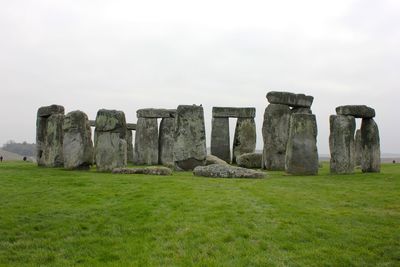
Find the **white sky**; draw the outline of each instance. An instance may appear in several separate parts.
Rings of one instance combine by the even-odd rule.
[[[397,104],[400,98],[400,0],[357,1],[345,0],[260,1],[208,0],[197,1],[159,0],[134,1],[40,0],[31,1],[3,0],[0,4],[0,145],[9,140],[34,142],[36,113],[38,107],[55,103],[64,105],[67,112],[78,109],[85,111],[93,120],[99,108],[119,109],[125,112],[128,122],[136,122],[136,110],[140,108],[175,108],[180,104],[203,104],[205,111],[208,145],[210,141],[211,112],[212,106],[252,106],[257,108],[258,149],[262,147],[261,125],[264,110],[268,103],[264,95],[271,90],[283,90],[314,95],[313,112],[317,115],[319,132],[318,143],[320,153],[328,153],[329,115],[334,114],[336,106],[347,104],[366,104],[375,108],[381,136],[381,148],[383,152],[400,152]]]

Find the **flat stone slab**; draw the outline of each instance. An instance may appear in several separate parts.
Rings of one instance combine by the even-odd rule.
[[[212,112],[212,116],[216,118],[220,117],[221,118],[231,117],[234,118],[255,118],[256,113],[256,109],[253,107],[246,107],[242,108],[234,107],[213,107]]]
[[[293,107],[307,107],[307,108],[311,107],[314,97],[303,94],[297,94],[288,92],[280,91],[270,91],[272,92],[268,92],[266,97],[271,104],[282,104],[287,105]]]
[[[262,153],[246,153],[237,157],[236,162],[237,160],[237,164],[241,167],[248,168],[256,168],[260,169],[262,166]]]
[[[365,105],[346,105],[344,106],[340,106],[336,108],[336,113],[339,115],[343,115],[352,116],[356,118],[371,118],[375,117],[375,110],[372,108]]]
[[[172,171],[170,168],[164,167],[146,167],[142,168],[116,168],[112,170],[112,173],[117,174],[136,174],[155,175],[161,175],[165,176],[168,175],[172,175]]]
[[[209,155],[211,154],[207,155],[206,160],[206,165],[219,164],[223,165],[227,165],[229,164],[225,161],[214,155]]]
[[[141,109],[137,110],[137,117],[140,118],[168,118],[175,117],[176,111],[176,109],[161,109],[148,108],[144,109]]]
[[[266,173],[249,169],[239,167],[235,167],[230,165],[213,164],[206,166],[197,166],[192,173],[196,176],[210,177],[217,178],[266,178]]]
[[[126,125],[128,130],[131,130],[136,131],[137,124],[131,123],[127,123]]]
[[[58,105],[52,104],[54,105],[40,107],[37,112],[37,116],[40,117],[48,117],[53,114],[64,114],[64,107],[60,105]]]

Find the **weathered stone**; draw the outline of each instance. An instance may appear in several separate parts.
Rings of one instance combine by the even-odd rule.
[[[216,156],[212,155],[207,155],[206,158],[206,165],[217,164],[227,165],[229,164],[225,161],[221,159]]]
[[[303,114],[292,114],[290,121],[290,125],[289,136],[286,153],[285,167],[285,171],[290,174],[299,175],[316,175],[318,172],[318,154],[316,142],[317,134],[317,127],[315,115]]]
[[[216,156],[221,159],[227,162],[231,161],[230,141],[229,124],[229,118],[212,118],[211,141],[211,154]]]
[[[214,118],[230,118],[228,117],[237,118],[255,118],[256,113],[256,109],[252,107],[241,108],[233,107],[213,107],[212,112],[213,119]]]
[[[265,178],[266,174],[263,172],[253,170],[239,167],[230,166],[230,165],[213,164],[206,166],[199,166],[194,169],[193,174],[196,176],[210,177],[219,178]]]
[[[197,166],[206,164],[205,163],[207,153],[206,146],[206,141],[203,106],[187,105],[180,105],[177,109],[174,136],[174,153],[173,151],[175,165],[177,169],[188,170],[192,170]]]
[[[158,166],[150,166],[152,167],[136,168],[117,168],[113,169],[112,173],[117,174],[136,174],[155,175],[164,175],[162,176],[168,175],[172,175],[172,171],[170,168]]]
[[[360,166],[361,164],[362,153],[361,136],[361,131],[359,128],[356,132],[355,137],[355,164],[356,166]]]
[[[300,107],[295,107],[291,109],[291,114],[310,114],[310,115],[312,114],[312,110],[310,108]]]
[[[256,127],[255,122],[253,118],[238,118],[235,130],[233,146],[232,152],[232,163],[236,163],[236,158],[240,155],[246,153],[251,153],[255,151],[256,143]]]
[[[380,172],[381,159],[379,130],[376,122],[372,119],[363,119],[361,126],[361,146],[362,150],[361,165],[362,172]]]
[[[115,168],[121,168],[126,166],[127,160],[127,150],[126,133],[127,133],[125,116],[122,111],[100,109],[98,112],[96,117],[95,140],[95,157],[96,167],[98,171],[111,171]]]
[[[72,111],[65,116],[63,126],[64,137],[63,138],[63,150],[64,168],[69,169],[89,169],[93,162],[93,143],[91,137],[91,131],[90,126],[87,115],[81,111]]]
[[[289,134],[289,125],[291,113],[290,107],[286,105],[276,104],[269,104],[265,110],[263,126],[262,131],[264,144],[263,153],[263,165],[262,167],[268,170],[285,170],[285,158],[287,145]]]
[[[134,163],[133,156],[134,153],[133,148],[133,134],[131,129],[130,131],[127,127],[126,137],[127,147],[127,162],[130,163]]]
[[[94,120],[89,120],[89,123],[90,127],[95,127],[96,125],[96,121]]]
[[[336,108],[336,113],[339,115],[344,115],[353,116],[356,118],[371,118],[375,117],[375,110],[372,108],[365,105],[347,105],[345,106],[340,106]]]
[[[137,117],[140,118],[170,118],[175,117],[176,111],[175,109],[157,109],[150,108],[146,109],[141,109],[137,110]]]
[[[246,168],[261,168],[262,164],[262,153],[246,153],[237,157],[237,162],[238,166]]]
[[[63,129],[62,129],[64,117],[64,109],[62,106],[52,105],[53,106],[42,107],[38,109],[37,116],[36,129],[37,159],[38,166],[51,167],[63,167]]]
[[[159,162],[160,164],[164,164],[173,163],[174,161],[173,157],[174,139],[175,118],[163,118],[161,121],[160,125],[159,134]]]
[[[158,160],[158,153],[159,143],[157,118],[145,118],[139,117],[137,123],[137,127],[135,135],[135,144],[134,149],[135,157],[134,155],[135,164],[140,165],[157,165],[159,161]]]
[[[132,131],[136,131],[136,129],[137,125],[133,123],[127,123],[127,129]]]
[[[349,174],[353,173],[354,169],[354,140],[355,122],[355,118],[351,116],[337,115],[330,115],[330,134],[329,138],[330,154],[331,155],[330,162],[330,172],[334,174]]]
[[[311,106],[313,102],[313,97],[302,94],[296,94],[288,92],[276,91],[272,91],[268,93],[266,97],[271,104],[280,104],[287,105],[293,107],[311,107]]]

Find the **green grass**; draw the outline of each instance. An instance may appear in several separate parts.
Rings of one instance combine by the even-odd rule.
[[[189,172],[177,173],[168,177],[98,173],[94,171],[85,172],[40,168],[28,163],[0,163],[0,266],[29,266],[46,265],[51,266],[92,265],[123,266],[400,266],[400,164],[383,165],[381,174],[329,175],[327,164],[316,177],[307,176],[301,177],[287,176],[280,172],[269,172],[268,179],[218,179],[194,177]]]

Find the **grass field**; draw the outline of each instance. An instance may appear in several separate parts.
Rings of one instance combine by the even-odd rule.
[[[0,266],[7,266],[69,266],[73,265],[96,266],[100,265],[121,266],[400,266],[400,164],[387,164],[382,166],[382,174],[328,175],[328,166],[324,166],[317,177],[301,177],[287,176],[280,172],[269,172],[268,179],[217,179],[194,177],[189,172],[177,173],[169,177],[112,174],[39,168],[31,163],[3,162],[0,166]]]

